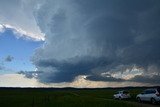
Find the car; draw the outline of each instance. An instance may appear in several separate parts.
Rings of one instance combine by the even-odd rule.
[[[141,93],[136,96],[137,101],[140,102],[147,101],[152,103],[153,104],[157,104],[155,103],[160,102],[160,88],[149,88],[151,89],[147,89],[145,90]]]
[[[115,99],[120,99],[118,100],[127,99],[131,98],[131,97],[128,91],[122,90],[124,91],[119,91],[114,94],[113,97]]]

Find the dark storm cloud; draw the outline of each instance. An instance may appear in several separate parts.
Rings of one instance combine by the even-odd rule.
[[[34,55],[32,59],[33,62],[38,69],[38,70],[43,72],[42,74],[38,75],[38,79],[42,82],[70,82],[74,80],[76,76],[83,75],[88,75],[87,79],[97,81],[123,81],[123,79],[117,79],[111,76],[109,77],[105,77],[101,75],[102,73],[111,72],[109,73],[121,71],[122,72],[134,65],[145,70],[142,72],[154,73],[152,72],[160,72],[158,67],[160,64],[160,35],[160,5],[160,0],[99,0],[101,1],[93,0],[76,0],[78,1],[70,0],[67,1],[63,0],[47,0],[47,1],[42,3],[42,4],[35,12],[35,17],[38,24],[42,32],[46,34],[46,41],[43,47],[37,50]],[[158,69],[155,71],[153,69],[149,69],[151,66],[156,66]],[[135,81],[139,81],[139,77],[135,77]],[[144,82],[148,82],[146,78]],[[118,66],[123,65],[123,68]]]
[[[39,75],[43,72],[37,71],[20,71],[16,73],[20,74],[25,75],[26,78],[37,78],[37,75]]]
[[[105,76],[97,75],[93,75],[86,77],[87,80],[96,81],[100,81],[113,82],[124,82],[126,80],[119,78],[115,78],[110,75],[103,75]]]
[[[6,62],[10,62],[15,58],[9,55],[5,58],[5,59]]]
[[[42,73],[39,77],[42,83],[43,82],[65,82],[63,81],[72,82],[75,78],[76,76],[83,75],[88,75],[90,74],[92,69],[97,68],[97,66],[100,67],[106,66],[106,65],[111,63],[111,60],[104,58],[105,57],[99,58],[95,58],[87,56],[88,57],[79,57],[73,58],[66,60],[60,61],[54,60],[56,59],[40,60],[36,65],[42,68],[50,68],[51,66],[51,69],[48,69],[48,71]]]
[[[134,82],[145,83],[156,84],[160,84],[160,75],[147,76],[143,76],[139,75],[140,76],[135,76],[135,77],[129,80],[130,81]]]

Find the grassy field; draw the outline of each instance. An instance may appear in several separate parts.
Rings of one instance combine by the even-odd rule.
[[[0,107],[143,107],[143,105],[131,103],[129,102],[134,102],[135,100],[135,96],[143,90],[142,88],[138,88],[134,89],[129,89],[130,94],[131,92],[132,98],[130,101],[125,101],[113,100],[113,94],[117,91],[122,89],[93,89],[95,90],[85,89],[80,90],[78,89],[0,89]]]

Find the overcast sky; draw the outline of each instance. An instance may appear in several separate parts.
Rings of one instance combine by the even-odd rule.
[[[38,87],[44,86],[49,87],[64,87],[68,86],[73,87],[104,87],[139,86],[160,85],[160,27],[160,0],[0,0],[0,86]],[[12,77],[12,82],[8,79]],[[11,83],[15,80],[14,85]]]

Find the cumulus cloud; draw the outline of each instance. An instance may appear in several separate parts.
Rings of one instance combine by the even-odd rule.
[[[160,0],[140,0],[120,0],[122,1],[116,0],[113,1],[109,0],[99,0],[101,1],[93,0],[53,0],[39,1],[37,0],[38,7],[34,9],[34,13],[35,19],[40,29],[46,36],[45,42],[44,46],[38,49],[35,53],[32,59],[33,63],[36,66],[37,70],[43,72],[36,77],[42,82],[50,83],[55,82],[69,82],[74,81],[76,77],[80,75],[84,75],[89,76],[85,79],[89,80],[100,81],[124,81],[124,78],[117,78],[112,75],[119,72],[122,74],[127,70],[132,71],[133,66],[135,66],[143,72],[151,75],[150,78],[154,78],[154,74],[157,78],[159,72],[160,58],[160,49],[159,51],[160,43],[160,29],[159,25],[160,13],[159,15],[160,7],[159,8]],[[138,76],[135,75],[135,78],[131,79],[134,81],[141,81]],[[107,73],[111,75],[103,75],[101,74]],[[150,69],[154,66],[156,69]],[[148,82],[146,78],[144,82]],[[160,84],[160,82],[156,83]]]
[[[0,33],[3,33],[4,32],[4,28],[3,25],[0,24]]]
[[[15,32],[13,33],[18,33],[18,36],[25,37],[33,40],[40,41],[44,41],[44,34],[42,33],[41,32],[34,19],[33,13],[34,5],[33,7],[34,2],[33,1],[31,6],[30,2],[32,1],[28,0],[28,2],[25,2],[25,0],[11,0],[13,1],[7,0],[1,0],[0,3],[0,32],[4,31],[6,27],[7,28],[11,29]]]
[[[8,55],[5,59],[6,62],[13,62],[11,61],[15,58],[12,56]]]
[[[0,24],[0,33],[4,33],[6,30],[10,30],[14,33],[17,38],[23,38],[28,40],[39,41],[44,41],[45,40],[44,36],[40,36],[37,34],[35,34],[31,32],[26,31],[20,28],[7,24]]]

